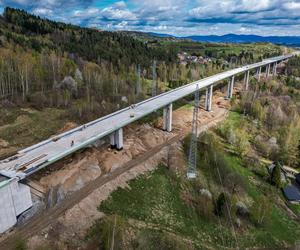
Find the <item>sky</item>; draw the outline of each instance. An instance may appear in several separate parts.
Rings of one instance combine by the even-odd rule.
[[[0,12],[6,6],[20,8],[32,13],[54,20],[70,23],[86,27],[98,28],[104,30],[130,30],[161,33],[179,36],[200,35],[222,35],[231,33],[240,34],[253,34],[265,36],[276,35],[274,36],[288,35],[286,36],[296,35],[300,36],[300,0],[128,0],[124,1],[102,0],[0,0]]]

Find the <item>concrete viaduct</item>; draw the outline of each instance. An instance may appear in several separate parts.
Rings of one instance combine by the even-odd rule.
[[[151,98],[93,121],[61,134],[19,151],[16,155],[0,161],[0,202],[6,206],[0,206],[0,233],[4,232],[15,224],[17,216],[32,206],[32,204],[29,187],[19,181],[23,179],[45,167],[105,137],[109,137],[111,146],[121,151],[123,147],[123,127],[159,109],[163,108],[163,112],[164,122],[163,129],[169,132],[172,132],[172,103],[199,90],[206,90],[205,107],[206,111],[211,111],[212,105],[213,88],[221,81],[229,79],[227,94],[228,99],[232,98],[235,81],[235,77],[244,73],[244,85],[246,91],[249,86],[250,73],[255,72],[257,79],[260,80],[263,68],[268,78],[271,74],[276,75],[277,64],[299,54],[297,53],[292,54],[266,59],[260,62],[226,71],[194,82],[164,93]]]

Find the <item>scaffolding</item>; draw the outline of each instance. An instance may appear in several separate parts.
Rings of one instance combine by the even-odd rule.
[[[192,126],[192,131],[190,144],[189,153],[188,164],[187,177],[188,179],[192,179],[196,178],[196,174],[197,158],[197,143],[198,123],[199,103],[199,86],[197,85],[196,87],[194,105],[193,117]]]

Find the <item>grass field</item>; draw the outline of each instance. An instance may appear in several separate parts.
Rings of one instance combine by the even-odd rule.
[[[255,224],[251,218],[241,218],[242,227],[235,227],[234,232],[229,222],[221,217],[214,216],[207,217],[200,213],[195,208],[188,205],[184,200],[183,195],[188,192],[193,193],[195,189],[199,184],[198,180],[191,182],[185,179],[185,175],[175,177],[165,166],[161,165],[159,168],[148,175],[140,177],[130,182],[128,188],[124,189],[120,188],[112,193],[111,197],[100,205],[99,209],[109,215],[117,215],[128,222],[128,227],[133,228],[137,236],[142,231],[149,230],[149,236],[155,232],[161,232],[162,235],[169,234],[175,235],[177,239],[182,239],[182,242],[190,242],[195,249],[205,249],[212,248],[216,249],[257,248],[276,248],[280,249],[293,246],[296,240],[300,238],[300,227],[299,223],[289,218],[283,207],[278,205],[278,198],[281,199],[280,191],[255,174],[250,167],[244,163],[237,154],[226,153],[224,160],[232,172],[238,174],[243,179],[245,184],[243,198],[251,200],[254,207],[259,206],[262,201],[268,202],[268,217],[262,225]],[[199,159],[199,175],[205,176],[207,182],[219,187],[212,191],[213,197],[215,200],[221,187],[221,186],[207,174],[204,159]],[[236,113],[232,113],[226,121],[234,125],[240,124],[242,118]],[[185,245],[181,248],[191,249],[191,246]],[[151,245],[150,236],[148,243]],[[239,199],[238,195],[234,199]]]
[[[20,148],[36,143],[49,137],[54,134],[63,127],[67,119],[64,115],[65,114],[64,110],[56,109],[53,108],[49,109],[45,109],[41,111],[30,109],[11,108],[9,109],[1,109],[2,117],[1,115],[0,138],[8,142],[10,146]]]

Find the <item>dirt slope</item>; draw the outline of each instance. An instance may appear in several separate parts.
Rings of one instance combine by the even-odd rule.
[[[108,149],[108,145],[90,149],[67,160],[57,166],[50,167],[46,172],[34,177],[47,191],[51,190],[51,205],[59,204],[32,218],[27,224],[15,231],[28,239],[31,250],[43,243],[58,244],[59,249],[71,249],[82,245],[82,241],[86,231],[93,223],[97,219],[103,215],[96,209],[100,203],[107,198],[112,191],[119,187],[125,187],[128,181],[143,173],[154,169],[162,161],[175,171],[179,171],[186,168],[180,140],[191,130],[192,107],[183,107],[173,112],[173,133],[168,133],[147,124],[125,128],[124,149],[120,152]],[[217,92],[214,96],[213,112],[199,111],[199,131],[203,131],[221,121],[226,117],[228,104],[224,99],[224,94]],[[7,241],[0,243],[0,248],[9,246],[12,242],[9,236]],[[162,126],[162,118],[156,123]],[[53,202],[53,195],[56,200]]]

